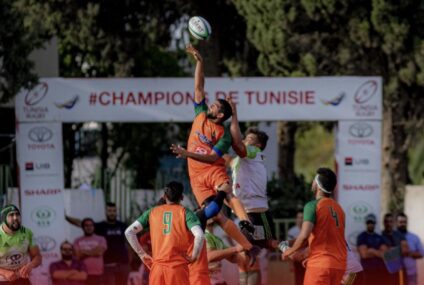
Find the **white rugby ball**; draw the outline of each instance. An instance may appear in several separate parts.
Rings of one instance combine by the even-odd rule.
[[[194,16],[189,19],[188,27],[189,29],[190,34],[197,39],[201,40],[205,40],[209,38],[212,32],[211,27],[207,20],[199,16]]]

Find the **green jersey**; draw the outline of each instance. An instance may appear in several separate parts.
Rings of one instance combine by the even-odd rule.
[[[17,232],[12,235],[5,233],[3,229],[3,225],[0,225],[0,268],[10,270],[15,270],[30,262],[29,249],[36,245],[33,239],[33,234],[31,230],[22,226]],[[5,281],[1,275],[0,276],[0,281]]]

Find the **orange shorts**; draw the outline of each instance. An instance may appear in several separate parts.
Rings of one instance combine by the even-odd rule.
[[[187,265],[182,265],[174,267],[170,267],[157,264],[153,264],[149,277],[149,285],[185,285],[189,284],[189,271]]]
[[[193,263],[189,264],[189,277],[190,285],[211,285],[210,281],[208,265],[207,252],[205,242],[200,254],[198,260]]]
[[[225,168],[221,167],[217,167],[210,169],[212,170],[194,177],[190,177],[190,182],[193,193],[200,207],[206,199],[216,194],[217,191],[216,188],[221,185],[225,183],[229,183],[230,179],[227,174]]]
[[[345,270],[340,269],[326,268],[311,267],[307,267],[305,272],[304,281],[303,285],[340,285],[344,274]]]

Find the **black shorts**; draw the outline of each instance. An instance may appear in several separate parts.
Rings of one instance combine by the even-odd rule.
[[[275,239],[275,227],[272,216],[269,210],[262,213],[248,213],[249,218],[255,228],[254,239],[253,244],[257,245],[261,247],[267,247],[267,241]]]

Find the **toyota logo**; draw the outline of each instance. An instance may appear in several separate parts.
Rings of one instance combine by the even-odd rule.
[[[34,128],[33,128],[29,131],[28,136],[31,141],[38,143],[40,143],[48,141],[52,138],[53,134],[53,132],[49,129],[45,127],[36,127]]]
[[[56,246],[56,242],[52,237],[48,236],[40,236],[35,238],[36,243],[39,245],[42,252],[45,252],[53,250]]]
[[[361,85],[356,92],[354,96],[355,102],[359,104],[362,104],[368,101],[376,94],[377,88],[377,82],[374,80],[369,80]]]
[[[349,132],[353,137],[360,138],[365,138],[371,136],[373,132],[373,129],[371,125],[367,123],[359,122],[354,124],[349,127]]]
[[[48,86],[47,83],[43,82],[41,82],[32,89],[28,91],[25,97],[25,104],[29,106],[31,106],[35,105],[41,101],[46,95],[48,90]]]

